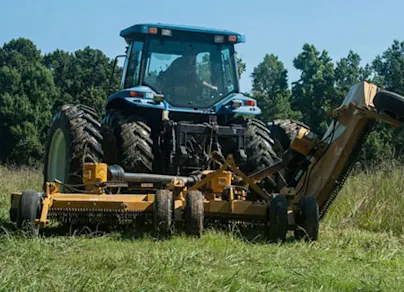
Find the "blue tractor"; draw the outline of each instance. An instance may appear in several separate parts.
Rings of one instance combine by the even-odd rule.
[[[100,123],[92,108],[80,105],[65,105],[55,117],[50,129],[44,174],[45,182],[57,179],[68,185],[80,185],[82,178],[82,162],[102,162],[121,165],[127,172],[175,175],[191,175],[201,170],[214,169],[218,167],[211,157],[212,152],[225,157],[231,153],[240,167],[245,173],[250,173],[272,164],[279,154],[276,150],[267,125],[252,117],[261,114],[257,101],[240,93],[235,50],[234,45],[246,41],[243,35],[228,31],[184,26],[157,24],[138,24],[123,30],[120,34],[128,44],[120,89],[108,97],[106,104],[106,113]],[[282,186],[283,176],[278,175],[269,177],[263,181],[263,187],[270,191],[278,191]],[[132,186],[133,192],[140,186]]]

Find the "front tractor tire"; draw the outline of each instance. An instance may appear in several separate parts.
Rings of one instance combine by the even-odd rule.
[[[126,172],[143,173],[151,173],[153,170],[153,162],[154,158],[153,149],[153,141],[151,137],[151,129],[144,120],[130,113],[127,114],[123,111],[112,109],[106,115],[102,123],[103,124],[102,129],[104,140],[103,148],[105,155],[105,162],[109,164],[119,164]]]
[[[89,107],[82,105],[64,105],[61,109],[54,117],[49,130],[45,156],[44,175],[44,189],[46,182],[58,180],[65,184],[75,185],[82,184],[82,170],[84,161],[92,163],[98,162],[102,162],[103,158],[101,125],[98,121],[98,117],[95,111]]]

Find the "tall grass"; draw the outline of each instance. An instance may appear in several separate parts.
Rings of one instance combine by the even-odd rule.
[[[404,218],[403,214],[404,206],[404,166],[398,162],[390,161],[351,176],[342,190],[326,218],[325,223],[330,226],[342,228],[343,227],[357,228],[377,232],[391,232],[396,235],[400,235],[404,233]]]
[[[6,220],[8,217],[8,212],[10,204],[10,194],[13,192],[18,192],[24,190],[32,189],[40,191],[42,182],[42,175],[40,170],[31,168],[16,168],[8,169],[4,167],[0,166],[0,221]]]

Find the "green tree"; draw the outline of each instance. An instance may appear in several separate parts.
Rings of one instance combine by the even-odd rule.
[[[347,94],[352,85],[359,82],[359,81],[366,80],[370,77],[371,69],[369,65],[366,65],[363,69],[360,64],[361,60],[360,55],[354,52],[355,51],[350,50],[347,57],[342,58],[337,62],[335,70],[335,75],[336,87],[337,91],[335,97],[332,102],[336,105],[340,105],[343,100]]]
[[[86,46],[84,49],[71,53],[66,52],[61,50],[57,50],[49,54],[44,57],[44,63],[51,71],[53,75],[55,83],[59,89],[60,93],[54,105],[54,109],[65,103],[71,103],[76,104],[81,103],[93,107],[101,114],[104,108],[106,100],[109,94],[110,78],[113,65],[113,61],[106,56],[103,52]],[[114,75],[111,83],[113,88],[116,88],[119,83],[121,71],[119,67],[117,71]]]
[[[301,113],[291,109],[290,102],[291,94],[288,86],[287,71],[282,63],[277,56],[267,54],[264,58],[262,62],[255,67],[251,76],[253,81],[253,96],[257,99],[259,107],[262,109],[261,119],[267,122],[274,119],[283,118],[301,119]]]
[[[335,70],[335,78],[338,96],[338,99],[335,100],[336,103],[340,104],[348,92],[351,86],[359,81],[363,77],[361,76],[362,70],[360,64],[361,59],[359,55],[351,50],[350,50],[347,57],[343,58],[337,62]]]
[[[404,70],[404,42],[400,42],[396,39],[391,46],[380,56],[379,54],[372,63],[372,67],[374,72],[374,77],[373,81],[380,86],[384,87],[385,89],[393,91],[402,95],[404,94],[404,80],[403,76]]]
[[[334,64],[326,51],[319,52],[313,45],[305,44],[303,47],[303,52],[296,57],[293,62],[295,68],[301,71],[300,81],[292,83],[292,108],[301,112],[303,116],[303,121],[311,127],[314,132],[321,135],[325,130],[330,121],[327,114],[336,95],[334,86],[335,82],[334,69]]]
[[[0,50],[0,141],[0,160],[18,164],[32,164],[42,158],[44,150],[44,143],[48,126],[51,118],[51,104],[57,94],[57,90],[54,84],[51,73],[42,63],[41,53],[30,40],[19,38],[6,43]]]

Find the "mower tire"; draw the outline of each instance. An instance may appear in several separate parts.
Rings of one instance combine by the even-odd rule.
[[[44,191],[46,182],[58,180],[65,184],[71,184],[73,185],[82,184],[82,170],[84,162],[102,162],[103,158],[102,142],[103,138],[101,134],[101,125],[98,121],[98,117],[95,111],[89,107],[82,105],[64,105],[61,109],[54,117],[49,130],[45,156],[44,175]],[[63,185],[61,190],[64,191]]]
[[[157,237],[166,237],[172,234],[173,212],[173,195],[171,191],[167,190],[157,190],[155,195],[155,199],[153,205],[153,219],[154,231]]]
[[[200,191],[189,191],[186,197],[185,214],[185,224],[186,234],[196,236],[201,237],[203,232],[204,218],[204,213],[203,196]]]
[[[288,229],[288,204],[287,200],[284,196],[278,195],[271,200],[270,205],[268,209],[269,213],[268,238],[270,242],[283,242],[286,240],[286,236]]]
[[[24,191],[21,196],[19,203],[19,207],[17,213],[16,224],[17,222],[17,228],[22,230],[30,235],[34,236],[38,236],[39,232],[39,225],[34,222],[39,217],[40,213],[40,199],[39,194],[35,191],[28,191]]]
[[[295,216],[296,227],[295,232],[295,237],[297,240],[314,241],[318,241],[319,227],[319,222],[320,220],[318,203],[315,197],[310,197],[306,196],[301,198],[300,203],[300,207],[298,212]]]

